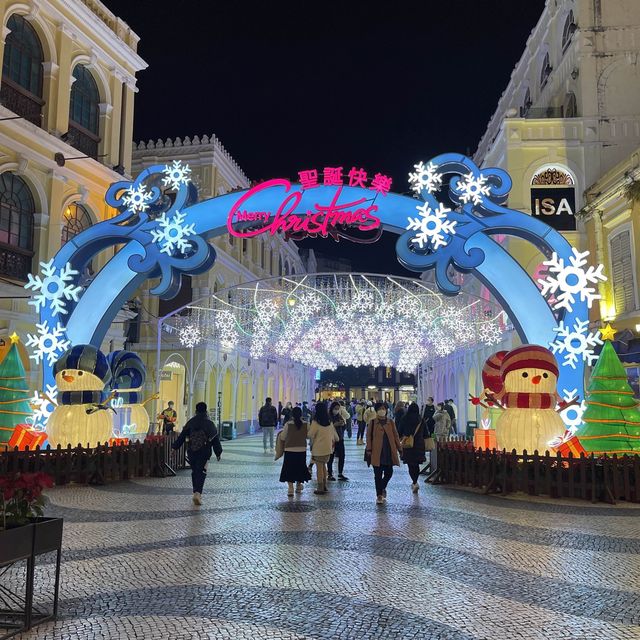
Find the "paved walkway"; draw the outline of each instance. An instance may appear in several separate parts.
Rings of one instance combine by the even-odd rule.
[[[60,621],[39,628],[24,638],[220,639],[372,639],[640,638],[640,510],[628,505],[610,506],[488,497],[448,488],[423,485],[414,497],[405,467],[395,471],[384,507],[375,504],[372,473],[362,461],[362,447],[347,443],[347,483],[332,483],[330,495],[315,497],[309,484],[302,495],[287,499],[285,486],[278,483],[279,464],[263,454],[260,438],[248,438],[224,444],[223,462],[211,464],[202,508],[191,505],[189,472],[181,472],[177,478],[140,480],[101,487],[71,487],[52,490],[50,513],[65,516],[65,532]]]

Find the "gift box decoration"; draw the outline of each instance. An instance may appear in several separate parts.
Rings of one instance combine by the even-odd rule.
[[[588,455],[577,437],[568,430],[562,438],[557,438],[549,443],[550,446],[555,453],[560,453],[562,457],[569,457],[569,453],[575,458],[579,458],[581,454]]]
[[[124,438],[114,437],[109,440],[109,445],[113,447],[114,446],[122,446],[127,445],[129,444],[129,440],[128,438]]]
[[[30,450],[34,450],[38,446],[42,446],[47,438],[47,433],[41,430],[35,429],[29,425],[25,424],[17,424],[9,440],[8,445],[10,449],[18,448],[20,450],[24,450],[28,447]]]
[[[496,449],[497,447],[496,429],[488,429],[476,428],[474,431],[474,447],[484,449]]]

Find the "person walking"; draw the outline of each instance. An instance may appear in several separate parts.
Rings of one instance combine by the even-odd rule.
[[[402,401],[398,401],[394,408],[394,412],[393,419],[395,423],[398,427],[405,413],[405,403]]]
[[[366,450],[365,454],[368,463],[374,467],[374,473],[377,505],[386,502],[387,486],[393,474],[393,466],[400,466],[399,455],[402,450],[400,439],[394,422],[387,417],[388,410],[384,403],[376,402],[374,409],[377,416],[367,425]]]
[[[451,423],[451,431],[455,433],[455,412],[453,408],[450,403],[453,401],[446,399],[443,404],[444,409],[449,416]]]
[[[302,404],[302,419],[305,421],[309,421],[311,417],[312,413],[312,411],[309,407],[308,401],[303,401]]]
[[[291,402],[287,402],[285,406],[282,408],[281,415],[281,424],[283,425],[290,421],[292,416],[292,411],[293,407]]]
[[[367,426],[376,416],[376,412],[371,401],[367,401],[367,406],[364,412],[363,418]]]
[[[274,433],[278,418],[277,409],[273,406],[271,397],[267,397],[264,404],[259,411],[258,419],[259,425],[263,432],[263,442],[264,452],[268,453],[267,445],[269,442],[269,450],[272,454],[274,451]]]
[[[421,418],[419,406],[413,401],[407,409],[398,426],[398,431],[403,444],[402,455],[402,460],[407,467],[409,475],[412,481],[412,489],[413,493],[417,493],[419,489],[418,480],[420,472],[420,464],[426,461],[425,446],[426,428]]]
[[[179,449],[187,439],[187,457],[191,470],[193,494],[192,498],[194,505],[202,505],[202,494],[206,477],[206,468],[213,451],[219,462],[223,451],[218,432],[213,422],[208,418],[207,405],[203,402],[198,402],[196,406],[196,415],[188,420],[185,426],[172,446],[174,450]]]
[[[449,406],[451,410],[450,416],[452,421],[452,432],[457,434],[457,424],[458,410],[457,406],[454,402],[452,398],[447,401],[447,406]]]
[[[364,401],[362,400],[357,404],[355,413],[357,425],[357,445],[364,445],[364,438],[366,423],[364,419],[365,405]]]
[[[317,495],[323,495],[327,493],[327,471],[326,466],[333,451],[335,444],[340,439],[330,419],[326,404],[323,402],[319,402],[316,406],[315,415],[308,431],[308,436],[311,442],[312,463],[316,465],[317,488],[314,492]]]
[[[301,493],[304,487],[304,483],[309,481],[311,477],[306,461],[306,456],[308,433],[308,423],[302,420],[302,407],[294,407],[292,411],[292,419],[286,422],[279,436],[284,444],[284,458],[280,476],[280,482],[288,482],[288,496],[294,496],[294,483],[296,483],[295,492]]]
[[[434,431],[435,423],[433,417],[436,410],[433,397],[428,397],[425,404],[422,417],[425,424],[426,428],[430,435],[432,435]]]
[[[169,401],[166,408],[162,411],[158,417],[159,420],[162,420],[162,432],[166,435],[173,432],[177,421],[177,413],[174,408],[174,401]]]
[[[434,421],[434,436],[439,441],[445,440],[451,434],[451,421],[449,413],[445,410],[445,404],[441,402],[438,405],[433,417]]]
[[[329,416],[339,438],[338,442],[336,442],[334,450],[331,454],[328,463],[328,481],[335,481],[336,479],[333,474],[333,463],[336,456],[338,460],[338,480],[343,481],[348,481],[348,479],[343,473],[345,461],[345,443],[344,441],[345,433],[348,429],[348,421],[345,421],[339,402],[333,402],[330,407]]]

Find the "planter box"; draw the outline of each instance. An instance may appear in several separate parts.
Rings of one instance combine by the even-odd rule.
[[[32,557],[33,551],[34,528],[32,524],[28,524],[0,531],[0,566],[9,564]]]
[[[59,550],[62,544],[63,522],[63,518],[49,518],[44,517],[32,519],[32,523],[34,532],[33,545],[33,552],[34,556],[53,551]]]

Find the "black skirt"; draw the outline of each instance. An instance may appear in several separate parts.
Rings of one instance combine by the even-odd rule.
[[[280,482],[306,482],[311,480],[311,475],[308,469],[306,459],[306,452],[293,452],[285,451],[283,463],[280,476]]]

